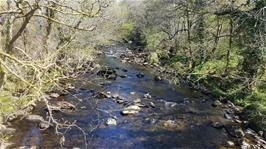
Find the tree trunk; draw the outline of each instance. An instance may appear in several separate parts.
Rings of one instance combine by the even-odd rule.
[[[1,47],[0,51],[2,52],[11,53],[12,48],[10,46],[9,42],[12,38],[12,31],[13,27],[12,22],[12,16],[11,14],[7,14],[5,17],[3,25],[1,31]],[[6,81],[6,75],[5,70],[2,64],[0,62],[0,89],[2,89]],[[6,1],[7,5],[7,10],[10,10],[11,5],[11,1]],[[5,61],[5,57],[0,57],[1,61]]]
[[[232,44],[233,40],[232,42],[233,34],[233,19],[231,15],[229,24],[230,26],[230,32],[229,41],[229,45],[226,56],[226,63],[225,74],[229,73],[228,72],[228,68],[230,63],[230,56],[232,48]]]
[[[186,9],[186,14],[187,28],[187,33],[188,47],[190,56],[191,60],[190,58],[190,62],[189,66],[191,70],[192,69],[195,67],[195,63],[193,54],[191,44],[191,23],[190,19],[189,8]]]

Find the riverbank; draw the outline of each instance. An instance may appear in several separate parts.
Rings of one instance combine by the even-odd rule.
[[[227,107],[234,109],[234,113],[241,119],[241,121],[237,120],[236,121],[242,124],[243,127],[248,129],[250,128],[256,131],[257,135],[261,137],[266,138],[265,123],[264,116],[265,118],[265,109],[261,106],[255,106],[257,101],[261,101],[263,105],[263,100],[264,96],[259,97],[255,95],[251,96],[247,96],[241,97],[245,99],[237,99],[225,93],[221,93],[221,90],[218,91],[218,86],[219,82],[227,81],[225,79],[233,79],[231,78],[224,78],[217,76],[213,75],[200,75],[196,73],[176,69],[173,65],[168,65],[168,63],[163,60],[163,65],[158,56],[153,56],[146,50],[146,51],[142,48],[131,46],[130,52],[122,56],[122,62],[127,62],[145,66],[150,67],[155,70],[156,74],[155,80],[163,77],[171,82],[175,84],[181,84],[197,90],[208,96],[210,96],[214,99],[218,99],[213,101],[215,105],[217,102],[223,104]],[[253,100],[251,99],[253,96]]]
[[[78,77],[91,72],[96,69],[100,66],[93,61],[92,57],[97,55],[97,52],[93,52],[89,50],[85,52],[87,55],[81,58],[77,57],[76,53],[74,52],[61,58],[61,60],[56,59],[54,64],[49,67],[47,71],[45,71],[44,75],[44,79],[37,80],[43,83],[38,84],[39,90],[36,90],[36,85],[29,88],[23,88],[20,93],[17,88],[21,87],[20,83],[14,84],[10,81],[7,83],[12,83],[13,87],[9,85],[2,90],[1,89],[0,104],[0,149],[5,148],[11,144],[8,143],[10,139],[17,135],[18,129],[12,125],[16,121],[27,119],[29,123],[38,123],[37,127],[43,129],[47,129],[51,125],[56,122],[48,118],[53,115],[45,114],[41,116],[37,115],[30,116],[36,111],[36,109],[40,108],[40,103],[47,111],[42,111],[46,113],[50,110],[59,111],[63,109],[71,108],[71,104],[67,102],[52,102],[52,100],[56,98],[60,98],[73,91],[74,88],[72,84],[67,82],[70,80],[74,80]],[[69,61],[62,64],[62,59]]]

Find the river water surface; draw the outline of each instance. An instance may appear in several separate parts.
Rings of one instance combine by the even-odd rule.
[[[105,49],[105,55],[100,58],[100,63],[116,70],[118,74],[127,77],[119,77],[115,80],[111,81],[106,80],[94,74],[87,74],[72,82],[77,89],[63,98],[75,105],[77,109],[71,112],[59,113],[54,114],[56,118],[71,122],[75,121],[78,126],[83,129],[86,135],[87,148],[103,149],[107,148],[120,149],[124,149],[128,148],[137,149],[147,148],[154,149],[158,148],[163,149],[168,148],[172,149],[176,148],[187,149],[212,149],[223,148],[226,144],[231,139],[224,129],[216,129],[211,126],[211,122],[226,122],[223,110],[219,108],[212,107],[213,99],[203,95],[191,89],[174,85],[165,80],[161,81],[155,81],[154,78],[156,73],[154,70],[133,64],[122,63],[118,56],[125,51],[125,47],[116,45]],[[37,147],[50,149],[55,148],[86,148],[83,134],[78,128],[72,128],[61,130],[65,135],[65,141],[64,146],[60,145],[60,137],[54,134],[54,127],[43,131],[38,129],[37,124],[29,122],[25,120],[17,120],[14,124],[17,130],[17,135],[13,138],[14,148],[22,147],[26,148],[30,148],[32,143],[38,143]],[[145,105],[138,114],[127,116],[121,115],[121,112],[126,105],[119,104],[112,98],[97,99],[93,95],[96,91],[116,93],[124,99],[127,104],[138,98],[142,99],[140,104]],[[107,126],[106,121],[110,118],[116,119],[117,125],[113,126]],[[42,106],[35,111],[35,114],[45,115]],[[149,93],[152,99],[144,99],[143,95]],[[136,75],[141,73],[145,76],[141,78]],[[152,102],[154,106],[149,106]]]

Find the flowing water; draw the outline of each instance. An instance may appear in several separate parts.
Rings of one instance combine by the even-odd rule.
[[[161,81],[155,81],[154,77],[156,73],[154,70],[133,64],[126,64],[121,62],[118,55],[125,52],[125,47],[117,45],[106,48],[105,55],[100,58],[100,63],[116,70],[119,75],[126,75],[126,78],[119,77],[113,81],[106,80],[93,74],[88,74],[74,81],[73,83],[77,89],[64,97],[66,101],[73,103],[77,108],[75,111],[60,113],[55,113],[56,118],[71,122],[75,121],[78,126],[83,129],[86,135],[86,143],[84,141],[84,135],[79,129],[75,128],[64,129],[60,131],[65,133],[65,142],[63,146],[60,145],[60,137],[54,134],[54,127],[43,131],[38,129],[37,123],[31,123],[25,120],[18,120],[14,122],[17,132],[13,138],[14,148],[21,147],[28,148],[34,144],[40,148],[86,148],[85,143],[90,148],[105,148],[122,149],[131,148],[135,149],[148,148],[154,149],[158,148],[165,149],[163,148],[202,149],[211,149],[222,148],[230,138],[224,129],[216,129],[211,126],[211,122],[225,122],[224,114],[222,109],[212,107],[213,99],[203,95],[191,89],[174,85],[165,80]],[[141,104],[146,105],[153,103],[153,106],[144,106],[139,113],[135,115],[126,116],[120,115],[125,105],[119,104],[113,99],[108,98],[98,99],[93,96],[96,91],[118,93],[128,104],[137,98],[141,98]],[[33,112],[36,114],[45,115],[44,108],[40,106]],[[109,126],[105,122],[110,118],[116,119],[117,125]],[[144,99],[142,95],[148,93],[153,97],[150,99]],[[136,75],[140,73],[144,74],[144,78],[138,78]]]

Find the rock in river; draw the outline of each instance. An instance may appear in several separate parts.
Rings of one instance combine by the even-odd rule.
[[[140,73],[136,75],[138,78],[143,78],[144,76],[144,74],[142,73]]]
[[[134,105],[127,107],[121,112],[123,116],[124,115],[130,115],[140,113],[138,112],[142,109],[137,105]]]
[[[39,123],[44,121],[43,117],[39,115],[27,115],[25,119],[29,121]]]
[[[241,149],[250,149],[251,148],[250,144],[246,143],[248,142],[243,141],[241,145]]]
[[[117,125],[117,122],[115,118],[108,118],[106,124],[109,126],[113,126]]]
[[[52,125],[48,122],[44,121],[39,123],[39,128],[42,129],[46,129],[50,127]]]
[[[58,98],[60,95],[57,93],[51,93],[49,96],[53,98]]]
[[[146,94],[144,94],[144,98],[147,99],[151,99],[153,97],[148,93]]]
[[[166,109],[167,108],[172,108],[176,106],[178,104],[174,102],[170,102],[164,101]]]
[[[224,128],[224,124],[223,124],[219,122],[213,122],[211,125],[213,128],[220,129]]]
[[[112,96],[110,97],[115,98],[119,98],[120,95],[118,93],[114,93],[110,95]]]
[[[139,98],[136,99],[132,102],[137,103],[141,103],[141,99]]]
[[[222,105],[222,104],[219,100],[215,100],[212,105],[213,107],[217,107]]]
[[[236,146],[235,145],[235,143],[231,141],[227,141],[227,145],[230,147]]]
[[[103,92],[100,92],[96,93],[95,97],[99,99],[108,98],[112,97],[111,96],[110,94],[107,94]]]
[[[156,81],[162,81],[162,80],[161,76],[155,76],[154,79]]]
[[[9,128],[4,125],[0,124],[0,136],[3,135],[8,135],[13,134],[16,130],[12,128]]]
[[[114,70],[110,68],[104,68],[96,73],[98,74],[96,75],[101,76],[107,79],[112,80],[116,80],[117,76],[118,76],[115,70]]]
[[[68,102],[64,101],[59,101],[57,102],[51,107],[53,111],[68,110],[72,111],[76,109],[76,106]]]
[[[150,106],[153,108],[156,108],[156,105],[152,102],[150,102]]]
[[[241,128],[240,126],[232,124],[228,125],[224,125],[226,126],[224,127],[229,135],[235,138],[243,138],[241,137],[245,136],[245,134]]]
[[[227,113],[225,113],[224,116],[224,118],[229,119],[227,120],[232,120],[233,119],[231,115]]]

